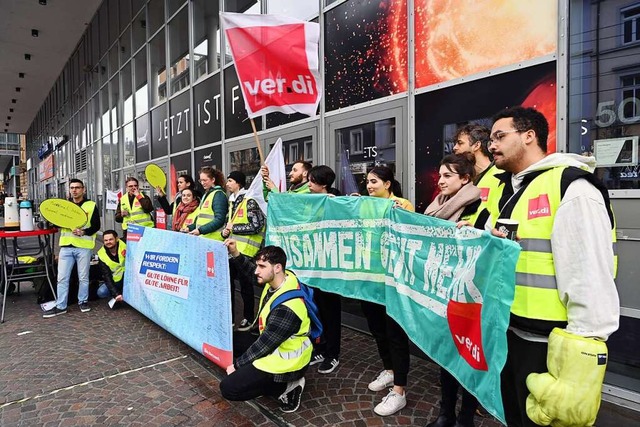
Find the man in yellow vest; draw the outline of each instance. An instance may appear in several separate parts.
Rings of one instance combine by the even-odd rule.
[[[468,152],[474,155],[475,161],[475,169],[476,175],[473,182],[481,191],[482,208],[487,208],[489,203],[492,203],[498,190],[498,186],[500,182],[494,175],[503,172],[495,166],[488,149],[490,137],[490,130],[484,126],[475,124],[469,124],[458,129],[454,137],[453,154],[460,154]]]
[[[139,181],[134,177],[127,177],[126,184],[127,193],[122,196],[116,210],[115,217],[116,222],[122,223],[123,235],[123,240],[126,241],[128,224],[132,223],[148,227],[154,227],[154,222],[151,213],[154,209],[151,199],[139,191]]]
[[[88,200],[85,196],[85,188],[83,182],[77,178],[69,180],[70,200],[84,210],[87,215],[87,222],[81,227],[73,230],[65,228],[60,228],[57,286],[57,297],[56,306],[44,312],[43,317],[48,318],[67,313],[67,307],[69,287],[69,281],[74,264],[77,265],[79,280],[78,300],[80,311],[85,312],[91,311],[87,303],[89,293],[89,275],[91,258],[95,243],[95,237],[101,226],[99,213],[95,202]]]
[[[125,273],[126,244],[119,239],[116,230],[108,230],[103,233],[103,246],[98,252],[99,266],[103,281],[97,291],[97,297],[102,298],[112,297],[117,302],[122,302],[124,271]]]
[[[500,112],[494,119],[490,147],[496,166],[506,171],[500,178],[498,211],[491,214],[497,218],[510,218],[519,222],[518,235],[522,250],[516,268],[516,287],[507,339],[508,355],[502,374],[502,393],[506,419],[508,426],[562,425],[592,426],[598,413],[607,357],[606,339],[619,327],[619,300],[615,284],[614,221],[606,189],[592,173],[595,163],[595,158],[563,153],[547,154],[548,123],[544,116],[533,108],[514,107]]]
[[[226,187],[230,194],[229,199],[229,220],[221,233],[223,238],[229,238],[232,234],[240,253],[253,258],[260,248],[263,240],[266,219],[258,204],[254,199],[245,197],[246,192],[244,188],[246,184],[246,175],[239,171],[232,171],[227,178]],[[249,281],[240,279],[234,263],[230,263],[230,281],[233,297],[235,280],[239,278],[241,295],[243,302],[243,318],[238,327],[239,332],[250,329],[254,315],[255,302],[254,293],[255,275],[253,280]],[[235,298],[232,298],[232,307],[235,307]]]
[[[294,275],[286,271],[286,255],[281,248],[274,246],[266,246],[256,254],[255,261],[239,252],[234,239],[228,239],[225,243],[234,262],[247,273],[253,265],[258,283],[264,286],[258,313],[258,338],[252,341],[249,332],[237,332],[234,336],[234,354],[239,356],[227,369],[228,377],[224,378],[220,384],[221,395],[231,401],[245,401],[264,395],[278,397],[282,412],[293,412],[298,409],[305,384],[304,376],[310,360],[312,351],[312,343],[308,336],[311,324],[304,301],[300,298],[294,298],[272,307],[270,303],[287,291],[299,288],[298,280]]]

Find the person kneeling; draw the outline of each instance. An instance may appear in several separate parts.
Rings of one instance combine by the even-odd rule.
[[[104,298],[111,297],[117,302],[123,301],[122,293],[123,291],[123,283],[125,268],[126,245],[123,241],[119,240],[116,231],[112,230],[108,230],[103,233],[103,247],[98,252],[99,266],[101,275],[103,280],[98,289],[97,294],[99,298]]]
[[[225,243],[234,262],[251,263],[255,262],[255,275],[259,284],[264,286],[260,301],[257,320],[259,335],[246,349],[240,349],[237,341],[234,347],[234,354],[242,354],[226,369],[228,376],[221,381],[220,388],[223,397],[232,401],[245,401],[264,395],[276,397],[280,400],[282,412],[295,412],[300,405],[301,397],[305,384],[304,375],[311,359],[312,345],[309,335],[311,322],[303,299],[297,298],[286,301],[274,307],[270,305],[277,297],[287,291],[300,288],[296,276],[286,271],[286,255],[281,248],[274,246],[266,246],[257,253],[254,261],[239,252],[233,239],[227,239]]]

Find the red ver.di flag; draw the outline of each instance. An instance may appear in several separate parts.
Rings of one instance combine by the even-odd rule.
[[[230,46],[249,118],[273,112],[289,114],[299,112],[312,117],[316,114],[322,91],[318,66],[319,24],[277,15],[257,15],[230,13],[221,13],[223,27]]]

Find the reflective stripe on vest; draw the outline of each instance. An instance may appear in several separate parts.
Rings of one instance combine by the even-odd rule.
[[[233,234],[233,239],[235,239],[237,243],[237,247],[238,251],[247,256],[252,257],[259,251],[263,240],[265,227],[262,227],[260,234],[244,235]],[[235,212],[231,212],[232,202],[230,208],[229,215],[231,219],[230,222],[233,224],[249,224],[248,211],[248,200],[246,197],[237,205]]]
[[[199,207],[199,212],[195,222],[197,228],[207,224],[214,220],[215,216],[215,213],[213,209],[213,201],[216,194],[222,190],[216,189],[208,194],[202,201]],[[201,236],[207,238],[222,241],[225,239],[221,237],[221,232],[223,227],[221,226],[220,228],[210,233],[205,234],[201,234]]]
[[[78,236],[74,235],[71,229],[65,228],[61,228],[61,231],[59,243],[60,246],[72,246],[85,249],[93,249],[95,246],[96,233],[91,236]],[[87,222],[81,227],[82,229],[90,227],[91,223],[91,219],[96,208],[95,202],[87,200],[81,205],[81,207],[87,215]]]
[[[273,374],[279,374],[298,371],[307,366],[311,358],[312,346],[308,336],[310,329],[310,321],[304,301],[300,298],[295,298],[282,303],[294,312],[301,320],[301,326],[297,333],[282,342],[274,352],[262,358],[253,361],[253,365],[258,369]],[[298,281],[294,275],[287,273],[283,284],[270,298],[265,304],[265,298],[271,288],[268,284],[264,288],[260,300],[258,319],[259,334],[264,333],[271,309],[271,304],[278,296],[287,291],[299,288]]]
[[[130,212],[128,216],[123,217],[122,229],[127,230],[129,223],[132,223],[148,227],[154,227],[154,223],[150,214],[145,212],[136,196],[134,197],[133,206],[129,203],[129,198],[128,193],[122,196],[120,202],[121,211],[124,209]]]
[[[125,259],[126,244],[122,241],[118,239],[118,249],[117,247],[118,262],[113,261],[109,256],[105,247],[104,246],[98,250],[98,258],[104,263],[108,266],[111,271],[113,280],[115,282],[121,281],[124,275],[125,267]]]

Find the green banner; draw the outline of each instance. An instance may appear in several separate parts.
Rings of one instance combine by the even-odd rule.
[[[390,200],[367,197],[330,197],[323,195],[272,194],[269,199],[266,243],[282,247],[288,255],[288,266],[303,282],[329,292],[385,305],[388,314],[403,327],[413,342],[431,358],[454,375],[467,390],[472,393],[489,412],[505,423],[500,388],[500,374],[507,355],[506,333],[515,285],[515,267],[520,251],[519,245],[508,240],[492,237],[490,233],[469,227],[457,228],[454,223],[395,208]]]

